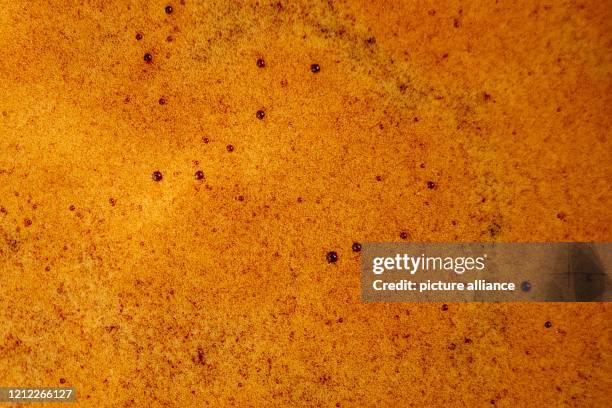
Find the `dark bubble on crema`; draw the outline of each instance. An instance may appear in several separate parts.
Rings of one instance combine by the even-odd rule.
[[[331,251],[326,254],[326,259],[328,263],[336,263],[338,259],[338,255],[337,252],[333,251]]]
[[[163,179],[163,175],[159,170],[152,172],[152,179],[157,182],[161,181]]]

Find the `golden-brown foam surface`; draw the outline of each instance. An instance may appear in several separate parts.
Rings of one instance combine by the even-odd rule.
[[[167,15],[165,1],[3,2],[0,11],[0,336],[0,386],[75,386],[81,407],[283,406],[610,406],[610,307],[606,304],[450,304],[445,311],[440,304],[361,304],[359,297],[359,255],[351,251],[352,242],[399,241],[403,230],[411,241],[610,241],[612,7],[609,1],[527,2],[390,2],[381,1],[177,2]],[[339,262],[328,265],[325,254],[337,250]],[[150,178],[156,169],[164,175],[159,183]],[[193,178],[196,170],[204,171],[204,181]]]

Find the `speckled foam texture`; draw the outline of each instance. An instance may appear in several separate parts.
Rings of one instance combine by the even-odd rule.
[[[526,1],[180,1],[169,15],[161,1],[2,1],[0,12],[0,386],[72,386],[78,389],[79,407],[321,406],[356,407],[611,407],[611,307],[606,304],[418,304],[362,304],[359,295],[359,254],[351,251],[352,242],[399,241],[403,231],[409,241],[609,241],[611,237],[612,7],[610,0]],[[325,261],[329,250],[339,253],[336,265]],[[158,183],[151,179],[156,169],[164,176]]]

